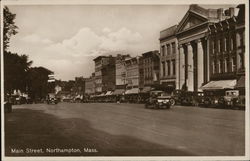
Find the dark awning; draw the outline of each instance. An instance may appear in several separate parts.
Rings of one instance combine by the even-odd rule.
[[[211,81],[202,87],[201,88],[201,89],[206,90],[211,90],[226,89],[234,89],[236,85],[236,80],[219,80],[217,81]]]
[[[241,76],[239,80],[238,80],[236,85],[235,88],[245,88],[245,76]]]

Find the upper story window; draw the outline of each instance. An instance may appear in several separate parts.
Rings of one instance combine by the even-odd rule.
[[[171,70],[170,61],[167,61],[167,66],[168,70],[167,68],[168,73],[166,74],[170,75],[171,74]]]
[[[162,57],[163,56],[165,56],[165,46],[164,44],[161,48]]]
[[[170,52],[170,44],[167,44],[167,55],[168,55],[172,54]]]
[[[218,51],[223,52],[223,38],[221,38],[220,41],[220,50]]]
[[[174,41],[172,44],[172,54],[175,54],[176,52],[176,45]]]
[[[173,75],[177,74],[176,73],[176,71],[175,64],[176,64],[174,59],[173,61],[172,59],[172,63]]]
[[[163,60],[162,65],[162,75],[165,76],[165,62]]]

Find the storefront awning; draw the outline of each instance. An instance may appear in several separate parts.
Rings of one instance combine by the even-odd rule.
[[[113,95],[122,95],[123,94],[125,90],[123,89],[116,89],[113,93]]]
[[[139,88],[133,88],[128,90],[124,93],[127,94],[138,94],[139,92]]]
[[[142,93],[146,93],[150,91],[151,89],[151,87],[144,87],[141,92]]]
[[[245,88],[245,76],[241,76],[239,80],[238,80],[236,85],[235,88]]]
[[[236,80],[220,80],[216,81],[211,81],[202,87],[200,88],[203,90],[211,90],[226,89],[234,89],[236,85]]]

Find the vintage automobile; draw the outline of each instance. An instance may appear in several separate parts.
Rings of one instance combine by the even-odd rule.
[[[162,109],[169,109],[173,103],[172,101],[175,100],[169,95],[165,95],[167,94],[160,90],[154,90],[150,91],[150,96],[148,100],[147,100],[145,104],[145,108]]]
[[[57,104],[58,102],[58,101],[54,93],[49,93],[47,97],[47,104]]]
[[[237,104],[239,100],[239,90],[227,90],[229,91],[225,91],[224,102],[226,107],[235,107]]]

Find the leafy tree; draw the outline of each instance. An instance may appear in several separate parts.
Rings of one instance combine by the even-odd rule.
[[[32,63],[32,61],[29,61],[27,55],[23,55],[19,56],[18,54],[14,53],[14,54],[10,52],[4,51],[4,77],[5,93],[12,93],[13,90],[18,89],[24,92],[26,91],[26,87],[27,83],[26,84],[27,76],[27,71],[28,71],[30,66]]]
[[[11,13],[8,7],[6,5],[3,10],[3,18],[4,16],[3,25],[3,34],[4,32],[3,39],[3,43],[4,51],[6,51],[9,46],[9,41],[11,36],[16,34],[18,33],[17,31],[18,27],[16,26],[14,21],[16,17],[16,14]]]
[[[34,68],[30,68],[27,73],[27,81],[28,93],[31,97],[33,99],[41,98],[45,98],[47,94],[50,89],[47,87],[49,86],[48,81],[49,77],[47,76],[54,73],[53,72],[43,67],[32,67]]]

